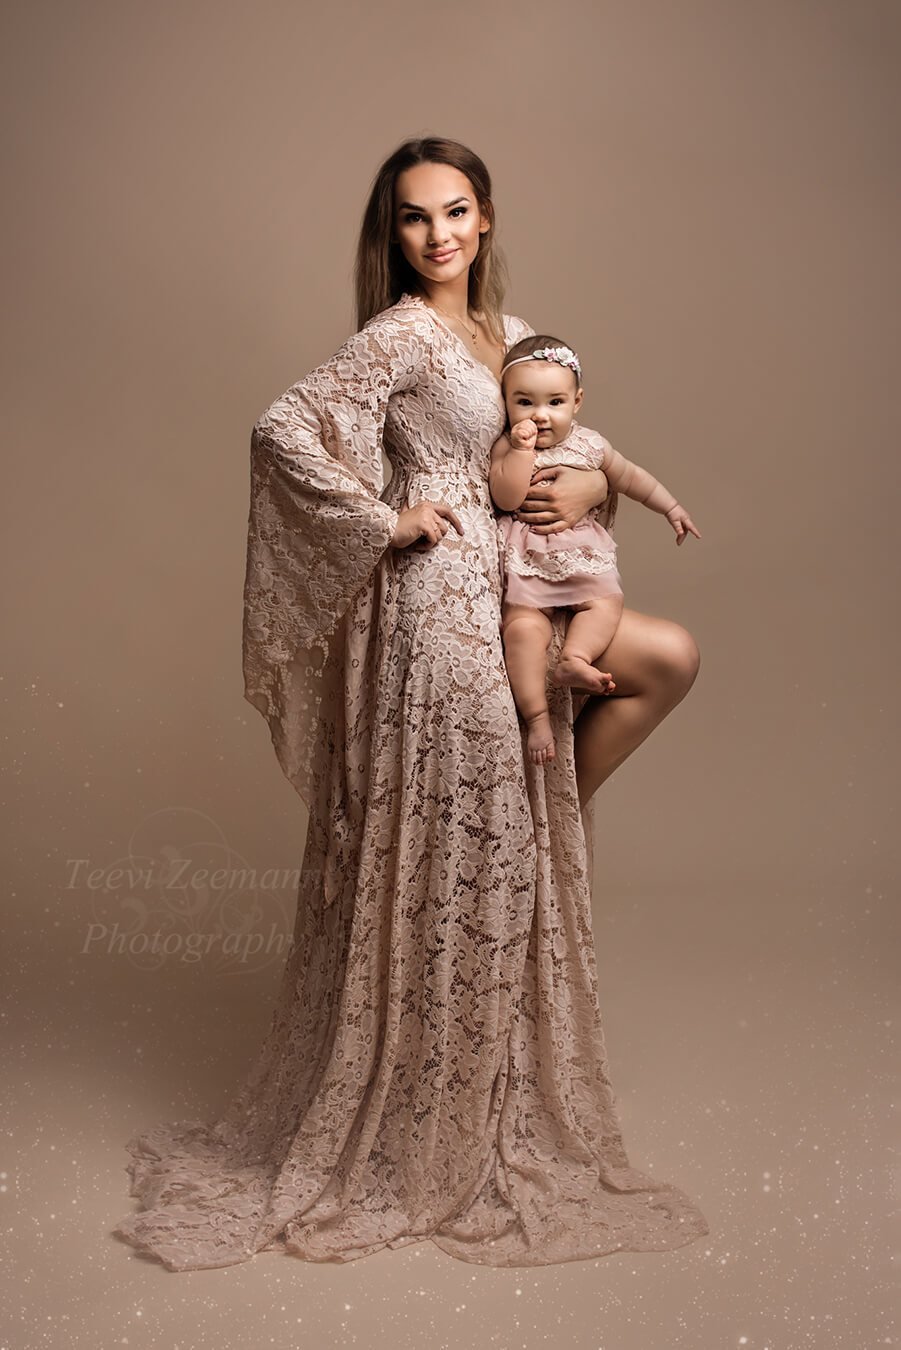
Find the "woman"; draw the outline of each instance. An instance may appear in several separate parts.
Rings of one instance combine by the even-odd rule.
[[[237,1263],[270,1248],[312,1259],[345,1261],[428,1238],[454,1257],[490,1265],[546,1264],[626,1250],[674,1249],[710,1230],[688,1195],[629,1167],[607,1072],[591,932],[589,868],[581,808],[600,784],[686,691],[697,663],[691,639],[675,625],[627,612],[602,661],[617,679],[616,697],[593,700],[564,686],[549,691],[558,757],[542,768],[528,763],[502,656],[498,539],[488,491],[488,452],[505,419],[498,376],[504,348],[534,329],[501,309],[503,283],[488,173],[478,156],[455,142],[432,138],[402,144],[376,176],[363,222],[356,271],[359,329],[336,354],[276,400],[254,425],[244,644],[245,696],[266,716],[280,764],[310,810],[295,931],[268,1036],[243,1087],[219,1120],[166,1124],[130,1141],[132,1190],[144,1206],[113,1231],[177,1271]],[[528,501],[532,521],[561,528],[605,495],[603,476],[574,469],[540,483]],[[382,445],[393,466],[387,487],[382,483]],[[548,658],[555,662],[565,620],[563,613]]]

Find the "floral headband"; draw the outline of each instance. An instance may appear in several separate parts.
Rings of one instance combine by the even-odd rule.
[[[575,352],[569,346],[549,346],[538,349],[526,356],[516,358],[504,364],[501,369],[501,377],[506,369],[518,363],[535,359],[541,359],[555,362],[573,369],[577,376],[577,379],[581,380],[581,368],[579,360]]]

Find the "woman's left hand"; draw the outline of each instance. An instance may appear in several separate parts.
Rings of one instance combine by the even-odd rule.
[[[603,470],[582,469],[572,465],[560,464],[536,470],[522,505],[513,515],[538,533],[551,533],[570,528],[594,506],[606,498],[608,486]]]

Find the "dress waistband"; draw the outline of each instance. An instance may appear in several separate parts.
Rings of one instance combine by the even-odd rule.
[[[487,480],[474,473],[472,467],[456,464],[425,469],[403,468],[394,471],[388,487],[388,494],[404,497],[411,506],[422,500],[437,500],[445,497],[449,505],[466,505],[491,510],[492,506]]]
[[[406,478],[456,476],[466,478],[474,482],[480,481],[473,472],[472,466],[452,463],[445,465],[439,465],[420,469],[409,467],[402,467],[395,471]]]

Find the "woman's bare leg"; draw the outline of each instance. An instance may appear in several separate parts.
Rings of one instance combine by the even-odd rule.
[[[576,720],[574,731],[574,754],[580,805],[583,809],[596,790],[683,698],[693,683],[700,665],[700,654],[693,636],[679,623],[624,608],[616,633],[595,665],[605,671],[610,671],[616,683],[615,693],[589,697]]]
[[[615,633],[623,608],[623,596],[620,590],[584,603],[574,611],[566,630],[564,643],[559,660],[552,673],[553,683],[582,689],[605,696],[613,689],[615,682],[608,672],[601,671],[594,664],[607,649]]]

